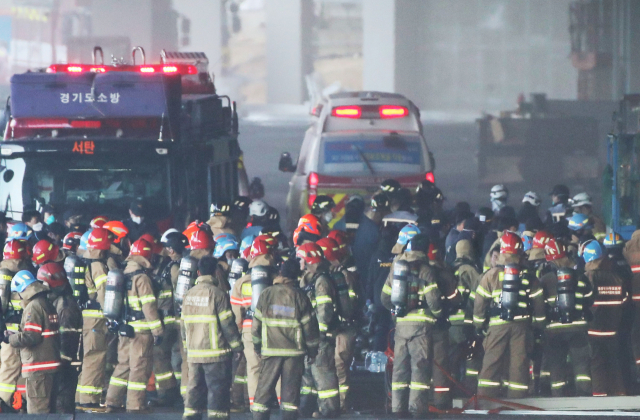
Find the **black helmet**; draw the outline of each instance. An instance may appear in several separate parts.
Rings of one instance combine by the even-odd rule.
[[[393,197],[402,189],[401,185],[397,180],[393,179],[387,179],[381,183],[380,188],[382,192],[387,194],[389,197]]]
[[[231,212],[231,205],[226,201],[219,201],[211,204],[210,211],[210,215],[213,216],[229,216]]]
[[[253,201],[249,197],[243,196],[238,196],[233,202],[231,208],[231,212],[245,214],[247,217],[249,214],[249,206]]]
[[[566,185],[560,184],[554,186],[550,194],[550,195],[554,195],[566,198],[568,198],[570,194],[569,188]]]
[[[335,203],[333,199],[326,195],[318,195],[315,199],[311,208],[311,213],[316,215],[324,213],[330,210],[335,207]]]
[[[189,245],[189,240],[185,235],[180,232],[170,232],[162,239],[161,244],[166,248],[171,248],[176,251],[180,253],[184,251],[185,247]]]
[[[372,211],[384,211],[389,210],[390,206],[389,196],[385,193],[375,193],[371,199],[370,205]]]

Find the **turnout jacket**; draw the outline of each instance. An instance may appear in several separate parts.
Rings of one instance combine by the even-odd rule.
[[[625,244],[623,254],[632,271],[631,291],[631,297],[633,301],[634,305],[640,305],[640,230],[636,230],[632,235],[631,239]]]
[[[11,308],[2,308],[2,311],[6,325],[7,330],[17,332],[19,329],[19,325],[21,318],[22,303],[19,294],[15,292],[11,292],[10,301]],[[32,271],[33,267],[28,261],[21,259],[9,259],[0,261],[0,276],[4,277],[4,280],[10,282],[15,274],[19,271],[24,270]]]
[[[252,318],[247,315],[247,311],[251,309],[252,294],[250,269],[256,266],[260,266],[275,267],[276,263],[274,257],[270,254],[258,256],[250,261],[248,267],[249,269],[246,274],[236,281],[230,296],[230,300],[236,323],[239,330],[242,331],[251,332],[252,324]]]
[[[80,351],[80,338],[82,331],[82,312],[67,285],[66,286],[61,288],[55,288],[50,291],[48,297],[57,312],[59,325],[60,349],[61,364],[69,364],[73,366],[81,366]]]
[[[576,286],[575,297],[575,309],[574,320],[570,323],[562,324],[553,312],[556,307],[558,278],[557,275],[557,269],[564,268],[573,268],[574,264],[567,256],[554,261],[555,269],[544,274],[540,280],[540,284],[543,289],[548,323],[545,328],[549,332],[553,332],[558,331],[563,332],[567,331],[572,332],[583,332],[587,330],[587,323],[589,307],[591,303],[593,295],[591,284],[584,274],[578,270],[574,270],[574,281]]]
[[[130,256],[126,259],[127,265],[124,270],[127,289],[127,323],[133,327],[136,334],[147,334],[151,333],[155,336],[161,336],[163,333],[163,326],[158,313],[157,300],[153,288],[151,279],[146,271],[151,269],[151,264],[145,257],[139,256]]]
[[[60,365],[60,348],[58,316],[55,308],[47,298],[48,287],[44,282],[36,281],[28,286],[22,294],[22,305],[24,309],[20,326],[20,331],[9,337],[9,343],[12,347],[20,349],[20,357],[22,364],[22,376],[28,378],[35,372],[56,372]]]
[[[155,286],[157,294],[157,302],[158,310],[164,325],[169,325],[176,324],[177,320],[175,314],[174,291],[177,285],[177,281],[179,274],[180,261],[183,256],[175,254],[170,257],[166,257],[159,266],[156,276],[156,282]]]
[[[91,302],[89,307],[83,310],[83,317],[86,323],[90,318],[99,319],[104,319],[102,308],[104,301],[105,293],[108,269],[106,262],[106,251],[102,251],[94,249],[87,249],[82,257],[86,260],[87,268],[85,272],[85,283],[89,297]]]
[[[315,311],[319,329],[322,337],[335,331],[338,325],[338,314],[336,308],[337,293],[335,289],[334,283],[330,276],[328,262],[322,260],[320,263],[307,265],[307,269],[300,281],[300,286],[306,293]]]
[[[310,301],[306,294],[298,287],[297,280],[279,276],[275,278],[273,286],[268,287],[261,293],[252,326],[252,339],[257,351],[264,357],[274,356],[281,357],[293,357],[308,354],[312,357],[316,355],[319,343],[319,330],[317,321]]]
[[[214,276],[217,282],[219,288],[223,289],[223,291],[228,292],[230,288],[227,278],[223,271],[219,266],[216,270]],[[198,249],[190,252],[189,256],[199,261],[202,257],[207,256],[211,256],[213,251],[214,250],[202,249]]]
[[[232,351],[242,351],[243,347],[240,334],[236,325],[227,293],[217,286],[217,281],[211,274],[196,278],[196,285],[189,290],[184,297],[182,313],[182,320],[185,326],[182,330],[183,341],[186,340],[187,358],[189,363],[211,363],[224,361],[230,359]]]
[[[497,308],[501,301],[502,291],[502,284],[504,273],[504,266],[508,264],[519,264],[520,255],[500,254],[496,267],[491,269],[483,275],[476,290],[473,321],[476,328],[483,328],[487,320],[489,327],[517,322],[532,322],[534,327],[543,327],[546,320],[543,291],[534,275],[524,276],[525,268],[520,265],[522,280],[520,292],[518,302],[519,310],[512,321],[502,320],[497,312]]]
[[[391,298],[394,266],[398,260],[402,260],[419,265],[417,272],[418,276],[412,279],[409,292],[409,300],[415,300],[417,303],[417,307],[410,310],[404,317],[396,317],[396,330],[399,332],[405,332],[409,334],[422,332],[427,325],[432,325],[436,323],[437,319],[443,315],[442,303],[443,297],[438,287],[437,280],[437,274],[434,268],[430,267],[428,259],[425,253],[420,251],[407,251],[400,255],[393,263],[382,291],[381,298],[382,304],[389,310],[393,309]]]
[[[616,336],[619,328],[622,317],[623,305],[627,300],[627,291],[621,278],[613,272],[610,266],[610,262],[606,256],[590,262],[585,265],[585,274],[591,283],[593,290],[593,302],[591,310],[593,316],[591,321],[588,326],[588,334],[592,337],[609,337]]]
[[[459,310],[455,313],[450,315],[449,319],[452,325],[456,326],[465,325],[469,325],[473,323],[473,315],[476,292],[481,276],[472,259],[467,256],[459,256],[454,262],[455,275],[458,280],[457,287],[463,301]]]

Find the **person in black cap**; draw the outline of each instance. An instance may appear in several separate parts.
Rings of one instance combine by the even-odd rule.
[[[571,216],[574,211],[569,203],[570,193],[569,188],[565,185],[559,184],[554,186],[550,194],[552,201],[552,206],[547,211],[545,221],[545,225],[550,226]]]
[[[81,226],[81,220],[83,216],[83,212],[79,209],[75,208],[68,208],[63,214],[63,224],[65,225],[67,233],[74,231],[79,231],[84,232],[84,230]]]
[[[144,202],[140,199],[136,199],[131,204],[129,210],[130,218],[123,221],[123,223],[129,231],[128,237],[132,243],[139,239],[143,234],[148,233],[155,237],[158,236],[157,226],[155,224],[147,222],[145,215],[145,209]]]

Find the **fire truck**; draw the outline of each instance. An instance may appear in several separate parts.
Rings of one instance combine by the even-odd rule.
[[[162,52],[160,64],[146,64],[143,48],[137,47],[132,52],[133,65],[120,62],[104,64],[100,47],[95,47],[92,64],[53,64],[45,70],[12,75],[11,94],[5,113],[8,119],[0,147],[0,211],[6,211],[8,217],[19,220],[23,211],[52,203],[60,214],[67,209],[78,209],[85,215],[105,214],[115,218],[127,217],[129,204],[140,197],[147,203],[148,215],[161,229],[171,226],[182,227],[187,220],[207,217],[210,204],[223,200],[232,200],[238,193],[241,183],[246,182],[238,139],[238,118],[235,104],[229,97],[217,94],[212,78],[208,72],[208,61],[204,53]],[[136,64],[136,50],[142,54],[142,64]]]

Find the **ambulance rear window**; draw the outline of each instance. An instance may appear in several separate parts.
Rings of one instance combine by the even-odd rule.
[[[350,176],[415,174],[424,172],[425,150],[422,138],[418,136],[408,136],[396,134],[383,135],[361,134],[347,136],[327,136],[323,138],[320,154],[318,173],[346,176]]]

